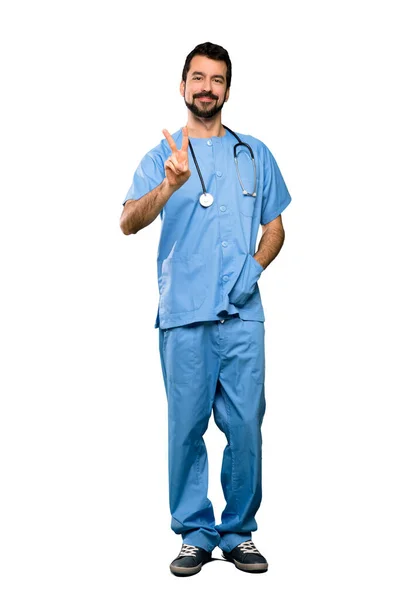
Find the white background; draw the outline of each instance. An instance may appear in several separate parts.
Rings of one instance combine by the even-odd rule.
[[[399,213],[398,27],[394,2],[265,1],[231,2],[38,2],[4,2],[0,17],[1,71],[1,367],[1,595],[2,599],[106,599],[163,596],[172,598],[247,597],[262,593],[273,599],[399,598],[399,322],[397,217]],[[195,578],[174,578],[167,567],[180,550],[181,539],[170,530],[167,477],[167,406],[158,354],[156,258],[160,219],[134,236],[124,236],[118,227],[122,204],[139,159],[161,139],[164,126],[172,132],[186,123],[186,109],[178,90],[184,59],[196,44],[209,40],[227,47],[233,63],[232,95],[223,112],[223,121],[234,130],[261,138],[274,154],[294,201],[282,215],[287,237],[281,253],[261,277],[260,287],[266,314],[267,408],[264,424],[264,499],[257,516],[259,529],[252,538],[271,564],[267,575],[250,576],[218,560],[207,566]],[[206,434],[210,463],[210,491],[218,523],[224,505],[219,475],[225,439],[212,420]]]

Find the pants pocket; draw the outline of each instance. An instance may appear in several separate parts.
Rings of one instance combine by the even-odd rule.
[[[166,376],[170,382],[178,384],[188,384],[193,382],[196,372],[196,358],[194,348],[194,333],[191,327],[187,326],[179,326],[164,331],[163,356],[165,368]]]

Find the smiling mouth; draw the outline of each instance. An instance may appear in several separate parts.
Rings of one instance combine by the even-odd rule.
[[[201,101],[202,102],[211,102],[216,100],[214,98],[206,97],[198,97],[197,99]]]

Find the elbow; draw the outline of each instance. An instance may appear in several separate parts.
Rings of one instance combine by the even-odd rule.
[[[135,220],[133,217],[132,210],[128,211],[124,208],[124,209],[120,217],[120,228],[124,235],[136,234],[138,230],[135,227]]]
[[[125,220],[122,217],[120,220],[120,228],[123,234],[125,235],[129,235],[129,231],[127,229]]]
[[[124,209],[120,217],[120,228],[124,235],[136,234],[138,230],[135,226],[135,221],[133,211],[134,206],[136,203],[129,200],[127,201],[129,208],[127,211],[127,203],[124,204]]]
[[[123,234],[127,236],[128,235],[137,233],[137,231],[130,228],[128,226],[125,219],[121,219],[120,222],[120,228]]]

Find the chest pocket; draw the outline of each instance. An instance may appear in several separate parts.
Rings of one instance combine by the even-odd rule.
[[[185,313],[197,310],[203,303],[207,294],[206,269],[203,255],[198,253],[187,254],[174,251],[172,256],[169,257],[162,262],[161,273],[160,308],[165,314]]]
[[[253,193],[255,185],[253,162],[249,150],[240,146],[237,152],[238,168],[243,187],[249,193]],[[237,180],[237,185],[240,196],[239,205],[240,213],[246,216],[253,217],[254,212],[256,197],[245,195],[244,196],[237,172],[235,173]]]

